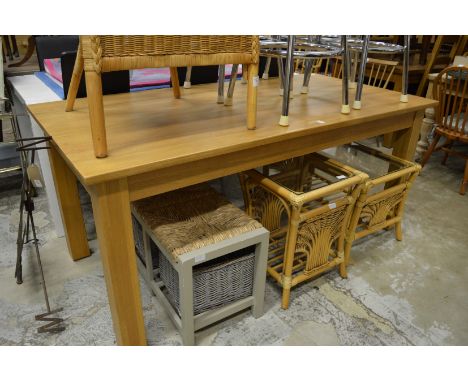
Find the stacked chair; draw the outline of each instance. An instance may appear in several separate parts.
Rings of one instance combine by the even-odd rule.
[[[349,88],[356,86],[356,91],[353,109],[361,110],[361,101],[368,60],[368,53],[379,54],[403,54],[403,69],[401,102],[409,102],[407,93],[408,87],[409,47],[410,36],[405,36],[405,42],[404,46],[382,42],[370,41],[370,36],[364,36],[363,39],[344,36],[286,36],[274,36],[260,39],[261,56],[270,57],[276,57],[280,66],[281,87],[287,90],[282,92],[283,96],[282,112],[279,124],[283,126],[289,126],[288,118],[290,97],[290,86],[292,79],[295,59],[303,60],[305,64],[303,85],[301,93],[308,93],[310,77],[313,71],[314,61],[341,57],[342,63],[340,73],[343,80],[341,113],[350,114],[349,97]],[[382,66],[395,66],[381,60],[373,63]],[[356,54],[354,60],[350,59],[352,53]],[[378,72],[373,76],[382,76],[382,72]],[[267,79],[269,75],[264,73],[263,78]],[[357,84],[355,80],[355,74],[358,73]],[[281,63],[284,58],[287,64]],[[388,81],[382,83],[387,85]],[[359,64],[359,70],[356,69]]]
[[[229,36],[225,35],[185,36],[122,36],[107,35],[99,36],[81,36],[66,105],[66,111],[72,111],[83,69],[85,74],[91,129],[95,156],[102,159],[108,155],[101,77],[101,73],[106,72],[154,67],[171,67],[171,81],[175,98],[180,98],[180,91],[177,72],[177,66],[198,66],[209,65],[242,64],[247,73],[247,129],[254,129],[256,125],[256,105],[258,78],[259,47],[258,36]]]

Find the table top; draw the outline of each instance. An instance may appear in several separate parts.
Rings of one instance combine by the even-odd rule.
[[[172,89],[161,89],[104,96],[104,103],[109,157],[101,159],[94,158],[87,103],[87,99],[76,99],[74,112],[65,112],[65,101],[28,105],[28,110],[45,132],[53,138],[53,142],[83,184],[93,184],[143,173],[242,150],[281,141],[320,133],[326,130],[336,129],[337,134],[348,126],[392,116],[405,114],[436,105],[435,101],[410,95],[408,104],[399,102],[400,93],[366,86],[363,91],[362,110],[352,110],[349,115],[341,115],[341,80],[315,74],[311,79],[309,95],[299,94],[303,76],[297,75],[294,80],[294,97],[291,101],[289,114],[290,127],[282,127],[278,125],[281,109],[282,98],[279,94],[278,79],[262,80],[258,89],[257,129],[251,131],[246,128],[246,86],[237,81],[233,106],[224,106],[216,103],[217,95],[217,84],[198,85],[183,91],[181,99],[173,99]],[[354,96],[354,91],[350,91],[350,101]]]

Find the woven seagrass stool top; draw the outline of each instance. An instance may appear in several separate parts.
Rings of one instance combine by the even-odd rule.
[[[206,184],[201,184],[177,190],[138,201],[133,203],[134,208],[149,229],[153,231],[154,235],[170,254],[176,259],[181,255],[192,251],[262,227],[260,223],[249,217],[243,212]]]

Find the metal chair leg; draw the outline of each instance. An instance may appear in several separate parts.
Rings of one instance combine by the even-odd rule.
[[[313,60],[307,60],[305,66],[304,72],[303,85],[301,91],[302,94],[307,94],[309,90],[309,83],[311,75],[314,62]]]
[[[347,44],[347,36],[343,34],[342,39],[342,50],[343,48],[342,57],[343,65],[342,74],[343,72],[342,79],[342,101],[341,114],[350,114],[349,97],[348,83],[349,73],[348,47]]]
[[[282,102],[282,114],[280,118],[279,124],[282,126],[288,126],[289,122],[288,120],[291,85],[293,79],[294,71],[294,49],[295,35],[288,35],[288,45],[286,63],[286,69],[284,77],[283,104]]]
[[[218,74],[219,72],[218,79],[218,96],[217,103],[221,104],[224,103],[224,90],[225,70],[225,65],[221,65],[220,64]]]
[[[355,99],[353,105],[353,109],[357,109],[357,110],[361,109],[361,101],[363,85],[364,80],[367,61],[368,51],[369,39],[369,35],[365,36],[364,35],[363,44],[361,58],[360,67],[359,69],[357,85]]]
[[[230,106],[232,105],[232,101],[236,80],[237,80],[238,64],[233,64],[232,67],[230,80],[226,100],[225,98],[224,105],[226,106]]]
[[[402,85],[402,93],[400,97],[400,102],[407,103],[408,101],[408,84],[409,68],[409,64],[410,42],[410,36],[405,34],[404,39],[404,51],[403,62]]]
[[[186,76],[183,87],[186,89],[192,88],[191,87],[191,77],[192,67],[190,66],[187,67]]]
[[[271,62],[271,57],[267,57],[266,60],[266,62],[263,74],[262,75],[262,79],[267,80],[269,77],[269,73]]]

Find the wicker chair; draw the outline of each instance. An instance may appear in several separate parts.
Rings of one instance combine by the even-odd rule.
[[[258,79],[259,43],[257,36],[220,36],[216,35],[208,36],[116,36],[108,35],[94,36],[81,36],[74,69],[66,104],[66,111],[72,111],[83,69],[85,73],[91,127],[95,156],[99,158],[107,157],[107,147],[101,79],[101,73],[106,72],[154,67],[170,67],[172,85],[175,98],[180,98],[180,91],[177,73],[177,66],[192,66],[233,64],[243,64],[247,71],[248,75],[247,108],[247,128],[254,129],[256,125],[256,99]]]
[[[463,196],[466,191],[466,187],[468,183],[468,154],[453,150],[454,142],[468,143],[468,93],[467,89],[468,77],[468,66],[453,66],[447,68],[440,72],[434,82],[433,93],[433,98],[440,101],[435,115],[436,123],[433,141],[426,153],[421,164],[423,167],[434,151],[441,150],[446,152],[441,164],[445,164],[449,155],[455,155],[464,158],[466,162],[465,165],[464,176],[459,193]],[[446,141],[442,146],[436,147],[441,137],[445,137]]]

